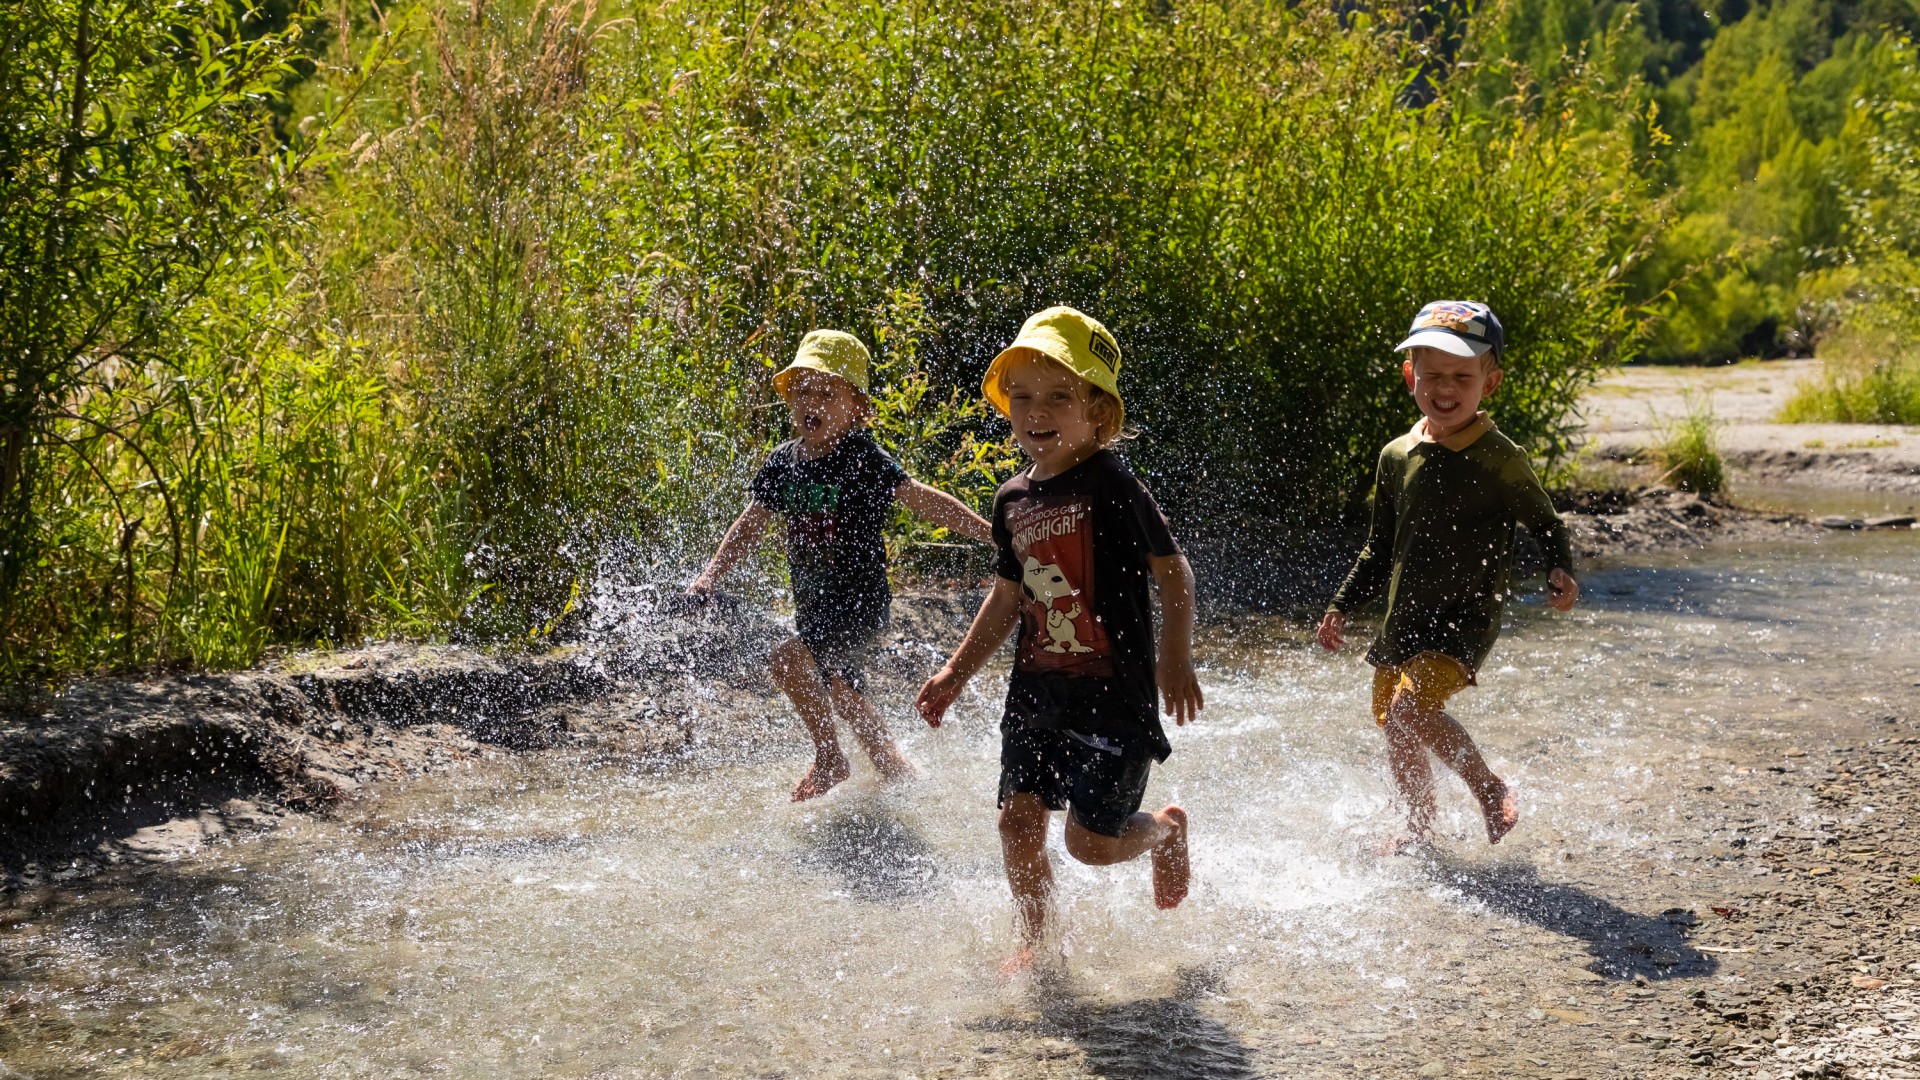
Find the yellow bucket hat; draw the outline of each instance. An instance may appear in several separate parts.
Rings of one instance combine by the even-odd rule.
[[[851,334],[834,330],[814,330],[805,335],[792,362],[773,377],[774,388],[784,398],[793,379],[799,370],[814,370],[841,378],[850,384],[863,395],[868,395],[870,354],[866,346]]]
[[[1072,307],[1056,306],[1036,314],[1027,320],[1015,341],[995,357],[983,379],[982,391],[991,404],[1003,415],[1009,415],[1009,404],[1000,380],[1005,366],[1023,350],[1034,350],[1058,362],[1074,373],[1112,396],[1120,406],[1119,424],[1124,427],[1124,408],[1117,382],[1117,373],[1121,363],[1121,354],[1113,335],[1098,321]]]

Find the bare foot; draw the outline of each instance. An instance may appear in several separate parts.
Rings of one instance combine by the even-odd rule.
[[[1036,955],[1034,947],[1023,943],[1005,960],[999,966],[999,973],[1003,978],[1011,979],[1031,971],[1034,966]]]
[[[1514,828],[1519,818],[1517,802],[1510,787],[1503,782],[1496,779],[1494,787],[1480,800],[1490,844],[1498,844],[1503,837]]]
[[[1188,820],[1186,812],[1179,806],[1169,805],[1158,816],[1172,828],[1167,838],[1151,849],[1152,875],[1155,905],[1164,910],[1176,908],[1187,897],[1190,880],[1190,866],[1188,848]]]
[[[817,757],[792,793],[791,802],[802,802],[822,795],[850,776],[850,768],[844,757],[839,757],[830,763]]]
[[[896,749],[889,755],[873,759],[873,764],[886,784],[901,784],[922,778],[922,770],[903,754]]]
[[[1429,842],[1426,838],[1410,833],[1395,833],[1375,841],[1368,845],[1368,850],[1376,856],[1387,857],[1415,852],[1428,846]]]

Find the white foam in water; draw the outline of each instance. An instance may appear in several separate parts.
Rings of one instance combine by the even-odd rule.
[[[87,894],[5,939],[22,1010],[0,1018],[10,1065],[30,1075],[74,1069],[74,1054],[125,1045],[135,1052],[87,1058],[92,1074],[176,1077],[262,1072],[287,1077],[760,1075],[1032,1074],[1062,1027],[1037,1022],[1031,987],[1003,983],[994,971],[1013,943],[994,820],[999,675],[982,675],[945,729],[931,733],[905,713],[910,686],[877,691],[925,781],[883,792],[864,769],[831,796],[797,807],[786,798],[806,759],[797,727],[785,752],[659,772],[558,754],[506,755],[350,805],[336,821],[304,821]],[[1209,706],[1150,784],[1148,809],[1176,799],[1192,813],[1195,887],[1177,912],[1153,909],[1147,861],[1104,869],[1076,865],[1052,839],[1075,1024],[1104,1023],[1101,1003],[1154,1001],[1221,1046],[1286,1044],[1296,1002],[1340,1002],[1396,1025],[1447,968],[1432,956],[1464,947],[1492,951],[1513,919],[1412,859],[1374,858],[1366,847],[1399,827],[1358,649],[1330,657],[1306,645],[1302,629],[1245,621],[1202,642]],[[1510,842],[1490,851],[1462,784],[1448,776],[1439,785],[1443,845],[1460,867],[1529,867],[1547,881],[1559,853],[1600,842],[1664,868],[1675,794],[1698,776],[1725,783],[1713,753],[1736,718],[1793,728],[1799,697],[1877,693],[1901,658],[1920,652],[1920,631],[1885,581],[1910,578],[1915,556],[1907,548],[1880,558],[1881,576],[1788,555],[1716,553],[1589,576],[1585,614],[1570,620],[1527,606],[1517,610],[1481,685],[1458,698],[1458,715],[1519,792],[1525,817]],[[178,1056],[142,1055],[185,1031],[212,1049]],[[983,1065],[983,1044],[1015,1056]]]

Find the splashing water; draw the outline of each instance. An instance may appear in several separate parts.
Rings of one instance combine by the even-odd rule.
[[[1366,845],[1397,824],[1358,655],[1322,655],[1294,622],[1247,618],[1205,630],[1200,646],[1210,706],[1152,781],[1149,806],[1178,800],[1192,813],[1196,887],[1176,913],[1153,910],[1146,863],[1093,870],[1055,854],[1066,934],[1062,972],[1007,985],[994,972],[1011,939],[993,818],[996,679],[984,675],[946,729],[929,733],[905,714],[909,687],[876,691],[926,780],[882,791],[867,773],[813,804],[785,801],[805,757],[797,724],[788,747],[722,762],[649,769],[591,754],[501,756],[173,864],[7,914],[0,1058],[29,1074],[211,1076],[257,1068],[292,1077],[789,1075],[1229,1076],[1339,1072],[1356,1061],[1424,1061],[1419,1032],[1498,1044],[1531,1002],[1597,993],[1627,978],[1712,980],[1730,975],[1741,959],[1696,951],[1663,908],[1686,904],[1729,874],[1687,853],[1712,827],[1694,817],[1706,786],[1752,829],[1787,828],[1810,811],[1804,793],[1765,789],[1758,766],[1791,745],[1851,736],[1886,695],[1913,693],[1903,659],[1920,653],[1920,627],[1904,607],[1920,567],[1914,538],[1871,536],[1617,564],[1586,575],[1582,608],[1566,618],[1520,604],[1478,687],[1460,697],[1457,712],[1522,798],[1523,822],[1507,843],[1488,850],[1462,785],[1441,786],[1443,852],[1429,859],[1371,857]]]

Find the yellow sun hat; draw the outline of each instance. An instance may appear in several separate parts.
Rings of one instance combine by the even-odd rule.
[[[834,330],[813,330],[802,339],[793,361],[773,377],[774,388],[784,398],[792,381],[800,370],[818,371],[844,379],[863,395],[869,394],[870,353],[866,346],[851,334]]]
[[[1056,306],[1035,314],[1026,321],[1015,341],[999,353],[990,365],[983,380],[982,391],[991,404],[1003,415],[1009,415],[1008,399],[1001,381],[1005,366],[1024,350],[1033,350],[1052,359],[1111,396],[1120,407],[1119,425],[1124,427],[1124,407],[1116,380],[1122,356],[1113,335],[1098,321],[1072,307]]]

